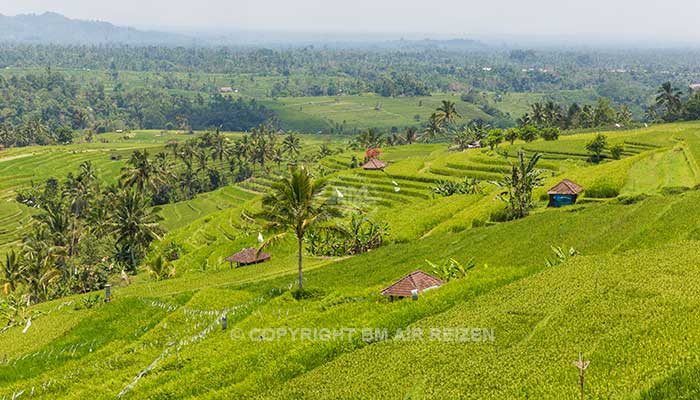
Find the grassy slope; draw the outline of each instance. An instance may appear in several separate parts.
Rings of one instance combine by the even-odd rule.
[[[256,207],[256,199],[206,215],[170,233],[166,239],[178,241],[188,252],[178,264],[179,278],[157,283],[138,277],[134,285],[114,288],[115,302],[92,310],[72,305],[37,318],[26,335],[17,327],[0,334],[0,344],[9,357],[30,355],[16,364],[0,366],[0,396],[57,379],[44,395],[52,398],[113,397],[168,348],[166,342],[180,341],[177,357],[169,352],[129,395],[135,398],[205,396],[297,398],[316,397],[375,398],[512,397],[559,398],[575,394],[576,371],[569,364],[580,350],[592,361],[589,397],[602,398],[661,394],[693,389],[699,361],[692,354],[698,322],[693,295],[700,283],[697,248],[700,235],[692,222],[698,210],[699,191],[664,197],[656,196],[628,205],[616,202],[586,204],[560,210],[540,210],[524,220],[471,229],[471,218],[482,218],[494,204],[492,193],[481,197],[462,196],[432,200],[429,185],[439,179],[458,179],[445,168],[476,174],[503,167],[500,159],[478,151],[450,155],[438,146],[421,145],[388,149],[383,158],[393,161],[384,175],[341,169],[350,159],[343,154],[323,163],[336,171],[330,177],[338,190],[351,192],[359,181],[358,202],[390,222],[393,243],[371,253],[340,260],[306,259],[306,285],[320,291],[314,298],[295,302],[286,290],[294,280],[293,244],[286,242],[272,248],[273,262],[239,269],[228,269],[222,258],[245,245],[254,245],[257,232],[240,221],[240,209]],[[397,343],[260,341],[234,340],[216,327],[195,339],[216,317],[195,310],[217,310],[241,305],[229,318],[231,328],[276,327],[331,327],[482,326],[496,329],[497,341],[492,344]],[[556,175],[548,183],[571,176],[585,184],[612,175],[619,188],[654,148],[615,162],[586,167],[576,156],[592,135],[581,135],[554,143],[535,142],[525,147],[552,155],[564,151],[574,154],[568,162],[554,157],[544,160]],[[469,277],[425,294],[420,301],[387,302],[378,293],[381,288],[406,273],[425,266],[425,257],[437,262],[450,255],[463,261],[473,256],[478,264]],[[686,140],[687,154],[695,155],[690,138],[697,125],[681,124],[610,135],[616,140],[647,143],[672,148],[671,136]],[[585,256],[550,270],[544,267],[544,258],[551,255],[550,245],[574,246]],[[51,311],[67,300],[38,305],[37,310]],[[155,307],[151,299],[187,309]],[[526,373],[522,367],[535,365],[536,373]],[[395,193],[391,180],[396,180],[402,191]],[[69,356],[59,350],[76,348]]]

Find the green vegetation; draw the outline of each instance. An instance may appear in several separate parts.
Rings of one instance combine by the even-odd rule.
[[[466,52],[411,42],[400,51],[381,49],[202,49],[184,56],[182,49],[11,47],[0,53],[0,65],[23,65],[0,71],[0,142],[0,314],[0,398],[448,398],[575,398],[577,371],[571,365],[580,352],[591,363],[586,373],[585,398],[696,398],[698,393],[700,234],[696,221],[700,206],[700,123],[679,121],[696,119],[697,98],[666,84],[657,92],[659,71],[630,54],[564,54],[556,51]],[[419,268],[440,278],[445,284],[416,294],[417,300],[384,298],[381,291]],[[550,209],[547,190],[565,178],[584,186],[574,206]],[[373,334],[331,340],[297,335],[305,329],[371,329]],[[225,259],[245,247],[270,253],[270,261],[236,267]],[[669,67],[662,77],[685,82],[695,78],[691,53]],[[380,159],[384,169],[361,169],[370,158]],[[46,70],[37,59],[57,61],[56,69]],[[645,62],[661,61],[668,57],[645,55]],[[636,62],[634,71],[618,68]]]

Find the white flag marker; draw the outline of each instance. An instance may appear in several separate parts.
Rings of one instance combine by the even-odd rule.
[[[258,237],[258,242],[263,243],[264,241],[264,240],[263,236],[261,232],[259,232]]]
[[[31,325],[32,324],[31,319],[30,317],[27,321],[27,323],[25,327],[22,332],[24,335],[27,332]]]

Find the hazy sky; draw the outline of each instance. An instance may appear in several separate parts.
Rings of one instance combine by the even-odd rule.
[[[73,18],[105,20],[116,24],[147,28],[239,30],[277,30],[350,32],[432,33],[459,36],[498,35],[555,35],[623,38],[644,38],[685,40],[700,40],[700,0],[441,0],[437,1],[421,0],[0,0],[0,13],[8,15],[54,11]]]

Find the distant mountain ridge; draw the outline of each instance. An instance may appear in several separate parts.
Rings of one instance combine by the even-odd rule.
[[[23,14],[15,16],[5,16],[0,13],[0,42],[48,44],[88,44],[92,45],[103,44],[125,44],[136,45],[159,44],[184,45],[194,44],[194,39],[184,35],[152,31],[144,31],[126,27],[117,26],[107,22],[71,19],[57,13],[48,12],[41,14]]]

